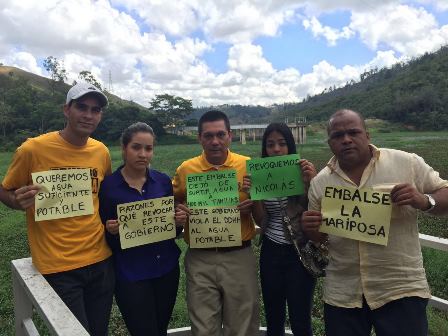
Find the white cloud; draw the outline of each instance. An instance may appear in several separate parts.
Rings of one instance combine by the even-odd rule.
[[[397,63],[401,62],[405,62],[409,60],[409,58],[405,56],[402,56],[397,58],[394,51],[393,50],[390,50],[386,51],[378,51],[375,57],[369,63],[364,66],[364,69],[367,70],[377,68],[377,69],[388,68]]]
[[[29,72],[36,73],[34,74],[42,75],[42,69],[38,65],[36,60],[34,56],[30,53],[21,51],[22,52],[17,52],[13,53],[6,57],[1,61],[6,65],[8,65],[20,68]]]
[[[432,5],[439,11],[444,11],[448,10],[448,0],[417,0],[417,2],[423,4],[428,5]]]
[[[282,24],[293,18],[294,10],[304,6],[303,1],[279,1],[239,0],[215,1],[185,0],[170,1],[144,0],[114,0],[113,4],[124,6],[133,15],[139,18],[153,30],[176,36],[184,36],[199,30],[203,32],[207,40],[215,42],[220,41],[231,43],[247,43],[259,36],[273,36],[277,35]]]
[[[403,55],[411,57],[421,55],[427,52],[435,51],[442,46],[448,44],[448,25],[439,27],[436,18],[423,7],[416,7],[391,1],[370,3],[364,8],[354,8],[351,13],[350,24],[340,29],[322,25],[315,16],[304,19],[302,23],[305,29],[311,31],[314,37],[324,37],[330,46],[335,46],[340,39],[349,39],[356,36],[372,50],[391,48]],[[317,3],[321,6],[326,5],[324,0]],[[444,4],[440,1],[436,3],[439,7]],[[349,0],[346,5],[351,5]]]
[[[93,2],[88,0],[66,1],[25,1],[3,0],[3,8],[0,12],[0,31],[7,32],[1,34],[0,42],[22,46],[26,46],[30,52],[41,57],[51,55],[58,56],[63,52],[81,52],[87,55],[117,55],[125,48],[128,52],[140,51],[141,39],[138,26],[131,17],[111,7],[106,0],[101,0]]]
[[[344,27],[340,30],[327,26],[323,26],[315,16],[310,19],[305,19],[302,23],[305,29],[310,29],[315,37],[323,36],[328,42],[330,46],[334,46],[339,39],[348,39],[352,37],[355,33],[348,27]]]
[[[349,0],[315,0],[313,1],[303,1],[306,16],[310,17],[319,15],[323,13],[333,12],[338,11],[345,11],[367,12],[374,11],[378,8],[382,8],[384,6],[388,4],[397,4],[401,2],[400,0],[379,0],[371,1]]]
[[[371,49],[375,50],[381,45],[386,45],[390,47],[404,55],[411,56],[417,56],[429,51],[433,51],[448,43],[448,26],[439,27],[437,22],[433,15],[429,13],[423,8],[416,8],[405,5],[400,5],[396,6],[387,6],[373,12],[353,13],[349,28],[358,33],[363,42],[367,44]]]
[[[164,32],[171,35],[180,36],[184,36],[194,31],[198,25],[198,15],[197,11],[201,6],[200,2],[196,0],[159,1],[137,0],[112,0],[112,4],[122,6],[134,15],[140,17],[146,25],[150,26],[159,32]]]
[[[229,51],[229,57],[227,63],[230,70],[236,71],[247,77],[263,77],[272,74],[274,70],[271,64],[263,57],[262,52],[262,47],[250,44],[239,44],[231,47]]]
[[[310,73],[302,75],[296,87],[297,96],[302,98],[309,94],[310,95],[319,94],[325,89],[335,85],[337,87],[342,86],[347,82],[351,80],[355,80],[359,78],[360,68],[349,66],[345,66],[339,69],[324,60],[313,66],[313,71]]]
[[[53,0],[31,1],[0,0],[0,61],[38,74],[45,73],[38,63],[50,54],[63,62],[68,74],[68,83],[72,82],[82,70],[89,70],[108,88],[110,72],[114,94],[146,105],[155,94],[166,92],[191,99],[195,105],[231,103],[240,104],[268,104],[297,101],[309,94],[316,94],[333,85],[340,86],[353,79],[357,80],[365,69],[388,66],[411,56],[431,50],[447,42],[448,27],[439,27],[435,17],[424,9],[401,4],[398,0],[370,1],[336,0],[226,0],[209,1],[191,0],[161,1],[157,0],[91,0],[59,1]],[[300,22],[317,38],[324,38],[331,46],[343,39],[359,39],[375,51],[375,57],[368,63],[336,67],[324,54],[308,73],[301,73],[294,68],[277,69],[273,60],[266,57],[261,43],[257,38],[265,36],[279,38],[285,23]],[[219,73],[213,71],[205,61],[207,52],[213,51],[218,41],[225,45],[228,52]],[[351,23],[345,27],[337,28],[322,24],[319,15],[323,13],[333,14],[338,11],[351,11]],[[435,6],[443,7],[444,2],[429,0]],[[284,50],[284,57],[288,57],[288,50]],[[296,29],[303,28],[297,23]]]

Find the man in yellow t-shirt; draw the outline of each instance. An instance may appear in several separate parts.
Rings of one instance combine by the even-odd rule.
[[[187,303],[193,336],[216,336],[221,335],[221,327],[224,335],[243,336],[258,334],[259,324],[259,313],[257,272],[255,256],[250,246],[255,232],[255,227],[251,217],[252,203],[247,193],[243,191],[243,177],[246,173],[246,161],[250,158],[233,153],[229,150],[232,135],[228,118],[223,112],[214,110],[206,113],[199,119],[198,139],[203,148],[203,154],[183,162],[177,169],[173,181],[173,188],[176,202],[186,202],[186,179],[188,174],[231,169],[236,170],[239,189],[239,196],[240,202],[238,206],[241,214],[241,230],[242,246],[230,247],[202,248],[189,248],[185,257],[185,267],[187,278]],[[185,226],[185,240],[189,244],[188,225]]]
[[[89,83],[78,83],[69,90],[63,110],[67,121],[64,129],[28,139],[16,150],[10,166],[0,188],[0,200],[10,208],[26,210],[28,237],[33,263],[91,335],[107,335],[107,331],[112,302],[114,283],[114,274],[111,259],[111,252],[105,240],[104,229],[98,211],[98,191],[102,179],[112,171],[109,152],[105,145],[89,137],[101,120],[103,107],[107,105],[107,97],[98,89]],[[36,222],[34,217],[35,197],[40,187],[33,184],[31,174],[37,172],[70,169],[89,169],[92,183],[93,214],[41,221]]]

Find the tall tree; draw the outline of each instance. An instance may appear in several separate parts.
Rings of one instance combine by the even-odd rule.
[[[50,86],[53,94],[56,86],[56,83],[63,83],[67,78],[67,72],[65,68],[64,67],[63,62],[60,61],[56,58],[52,56],[48,56],[43,62],[43,65],[45,69],[49,72],[51,77]]]
[[[169,94],[161,94],[156,96],[150,101],[150,105],[149,109],[154,112],[158,120],[162,123],[164,127],[173,128],[184,124],[184,118],[193,112],[192,101],[178,96],[174,96]]]
[[[79,73],[78,78],[87,82],[95,86],[101,90],[103,90],[102,86],[95,76],[89,71],[85,70],[84,70]]]

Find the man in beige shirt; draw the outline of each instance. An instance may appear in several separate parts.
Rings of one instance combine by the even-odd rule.
[[[348,110],[340,110],[332,115],[328,123],[328,143],[334,155],[325,168],[312,180],[309,192],[309,210],[303,213],[302,224],[305,232],[315,240],[321,239],[323,235],[317,231],[322,223],[321,202],[325,187],[333,185],[358,188],[383,189],[389,185],[393,206],[387,247],[375,244],[329,235],[330,260],[324,285],[325,317],[326,336],[370,335],[373,326],[377,336],[427,335],[428,329],[426,314],[426,307],[430,293],[423,265],[418,233],[417,214],[418,210],[440,215],[448,213],[448,181],[441,179],[438,173],[425,163],[423,159],[415,154],[391,149],[380,149],[372,145],[362,117],[356,112]]]

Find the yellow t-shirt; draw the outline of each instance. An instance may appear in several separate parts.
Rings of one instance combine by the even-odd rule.
[[[2,187],[7,190],[13,190],[32,183],[31,173],[55,169],[74,168],[89,168],[92,180],[92,191],[94,214],[67,218],[34,222],[34,206],[26,210],[29,243],[33,262],[39,271],[43,274],[48,274],[75,269],[101,261],[109,257],[111,252],[105,240],[104,227],[101,222],[98,209],[99,205],[98,196],[99,186],[105,175],[110,174],[111,170],[110,154],[105,145],[100,142],[90,138],[85,146],[75,146],[67,142],[56,132],[51,132],[25,141],[15,152],[12,162],[2,183]]]
[[[181,202],[186,201],[186,175],[193,173],[201,173],[216,170],[224,170],[235,169],[237,173],[238,186],[239,190],[239,197],[240,201],[246,200],[248,197],[247,193],[242,192],[241,189],[244,175],[246,175],[246,161],[250,159],[249,157],[241,155],[228,151],[228,155],[226,160],[223,165],[216,167],[207,161],[204,153],[201,155],[185,161],[177,168],[176,173],[172,181],[174,194],[176,201]],[[251,240],[255,234],[255,227],[250,214],[241,214],[241,236],[243,241]],[[184,228],[185,240],[189,244],[189,236],[188,223],[186,223]]]

